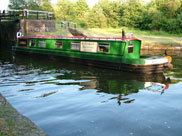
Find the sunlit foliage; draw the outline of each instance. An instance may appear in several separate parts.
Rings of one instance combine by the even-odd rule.
[[[165,31],[171,33],[182,33],[182,0],[152,0],[148,3],[142,1],[144,0],[100,0],[95,6],[91,7],[88,6],[85,0],[59,0],[57,4],[54,6],[54,10],[55,16],[57,20],[71,21],[83,26],[91,28],[96,27],[104,28],[105,27],[111,27],[115,28],[124,26],[137,28],[145,30],[160,30]],[[34,9],[54,11],[50,3],[50,0],[10,0],[9,8],[14,9]]]
[[[50,2],[50,0],[9,0],[9,5],[7,6],[11,9],[23,9],[36,10],[40,10],[53,11],[53,8]]]

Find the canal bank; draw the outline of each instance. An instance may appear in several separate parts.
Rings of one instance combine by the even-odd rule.
[[[47,135],[43,132],[28,119],[16,111],[7,101],[0,93],[0,136],[45,136]]]
[[[133,34],[135,38],[139,39],[142,41],[142,45],[141,49],[151,49],[151,50],[155,49],[158,50],[156,49],[162,50],[160,49],[169,50],[182,50],[182,39],[181,34],[178,35],[170,34],[158,31],[151,32],[147,31],[138,30],[133,29],[129,30],[129,27],[126,31],[126,34]],[[121,29],[123,28],[107,28],[103,29],[97,28],[90,28],[86,29],[82,28],[80,29],[85,35],[89,36],[98,37],[118,37],[118,38],[122,36],[121,33]]]
[[[182,50],[182,45],[176,44],[169,44],[171,43],[167,44],[153,43],[143,43],[141,47],[142,50]]]

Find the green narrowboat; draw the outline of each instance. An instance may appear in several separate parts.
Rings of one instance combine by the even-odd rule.
[[[15,53],[22,53],[28,55],[44,55],[58,58],[62,61],[71,62],[80,64],[89,65],[120,70],[124,71],[150,74],[153,73],[163,73],[165,68],[172,67],[171,60],[173,59],[169,56],[140,56],[141,45],[141,41],[137,39],[133,38],[118,38],[96,37],[69,37],[47,36],[23,36],[18,38],[17,45],[12,48]]]

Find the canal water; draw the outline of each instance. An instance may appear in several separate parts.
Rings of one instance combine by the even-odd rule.
[[[40,57],[17,56],[13,55],[10,49],[4,49],[1,44],[0,53],[0,92],[12,105],[17,110],[22,114],[27,117],[46,133],[50,136],[134,136],[178,136],[182,134],[182,70],[182,56],[181,51],[168,52],[173,58],[174,69],[168,70],[163,74],[155,75],[139,75],[136,73],[130,73],[98,68],[84,66],[60,62],[56,60]],[[165,51],[142,51],[142,54],[157,55],[163,55]]]

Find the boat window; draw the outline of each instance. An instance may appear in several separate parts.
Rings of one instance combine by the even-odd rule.
[[[80,42],[72,42],[71,45],[71,49],[76,50],[80,50]]]
[[[56,41],[55,44],[55,48],[62,48],[63,46],[63,45],[62,41]]]
[[[39,47],[45,47],[46,46],[46,42],[42,40],[40,41],[39,42]]]
[[[98,52],[109,52],[110,44],[108,43],[99,43],[98,46]]]
[[[24,47],[27,46],[27,39],[19,39],[18,46]]]
[[[30,47],[35,47],[35,42],[36,44],[35,40],[30,40],[30,44],[29,42]]]
[[[128,47],[128,53],[133,53],[134,51],[134,44],[129,44]]]

